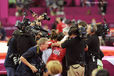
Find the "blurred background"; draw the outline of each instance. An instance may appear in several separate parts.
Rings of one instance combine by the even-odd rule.
[[[113,6],[114,2],[113,0],[0,0],[0,23],[4,28],[6,32],[6,40],[11,37],[12,33],[16,28],[14,25],[15,25],[17,20],[21,20],[22,22],[23,15],[25,10],[27,12],[27,16],[26,17],[30,19],[32,22],[33,18],[30,12],[26,10],[29,9],[33,11],[39,15],[40,15],[45,12],[50,16],[51,20],[49,21],[45,21],[41,22],[44,23],[41,25],[47,25],[50,30],[52,26],[55,21],[55,20],[57,16],[69,19],[71,20],[74,19],[77,21],[78,20],[83,20],[87,22],[89,24],[93,18],[97,20],[96,21],[98,24],[99,22],[103,23],[105,18],[106,21],[105,21],[110,29],[110,30],[106,37],[106,45],[110,46],[114,46],[114,37],[113,39],[114,33],[114,9],[113,11],[114,4]]]
[[[105,37],[105,38],[102,44],[101,49],[105,55],[104,60],[109,60],[107,61],[103,61],[105,65],[103,66],[107,69],[108,69],[111,75],[112,76],[114,76],[114,39],[114,4],[114,0],[0,0],[0,59],[5,59],[6,54],[7,50],[7,41],[11,38],[13,31],[17,29],[15,26],[17,20],[18,20],[22,21],[24,13],[25,11],[26,13],[26,18],[29,18],[32,22],[34,19],[31,14],[30,11],[31,10],[37,14],[40,15],[43,13],[48,13],[46,14],[50,17],[50,21],[42,21],[42,26],[46,29],[50,30],[55,27],[53,26],[58,24],[56,24],[56,19],[57,17],[61,17],[64,19],[74,20],[77,22],[81,20],[87,22],[85,23],[90,24],[92,21],[92,19],[95,19],[97,24],[105,24],[108,26],[109,30]],[[2,66],[4,62],[3,60],[0,60],[0,74],[2,73],[6,73],[3,66]]]

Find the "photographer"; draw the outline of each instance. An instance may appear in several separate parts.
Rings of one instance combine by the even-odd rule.
[[[16,43],[16,41],[14,40],[16,40],[14,36],[12,36],[10,40],[9,40],[7,45],[8,47],[7,55],[6,56],[4,65],[6,69],[7,72],[7,76],[15,76],[15,71],[17,67],[17,62],[18,62],[15,58],[16,53],[17,55],[17,51],[15,50],[17,50],[15,45]]]
[[[22,32],[22,34],[18,36],[16,40],[17,44],[16,43],[17,49],[17,51],[19,55],[21,55],[25,52],[31,47],[36,45],[36,42],[33,36],[28,33],[24,32]]]
[[[45,68],[41,68],[43,66],[39,66],[42,64],[43,65],[41,62],[42,62],[42,51],[47,49],[48,47],[48,39],[46,38],[40,38],[40,39],[37,44],[38,45],[31,48],[20,57],[20,59],[22,62],[23,70],[20,76],[25,76],[23,75],[30,76],[36,76],[37,73],[40,73],[41,75],[39,76],[42,76],[42,70],[43,69]],[[40,72],[41,70],[41,73]]]
[[[92,25],[88,25],[87,30],[88,36],[87,43],[88,47],[88,51],[86,53],[86,59],[87,71],[86,76],[90,76],[92,71],[96,68],[98,67],[97,64],[97,59],[101,59],[100,56],[100,46],[99,39],[96,33],[97,29],[97,27],[98,26],[94,25],[90,24]]]

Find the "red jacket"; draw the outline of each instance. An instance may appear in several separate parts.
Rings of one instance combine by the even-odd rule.
[[[57,60],[61,62],[62,62],[63,57],[65,56],[66,51],[67,50],[60,47],[52,47],[52,53],[48,59],[48,61],[47,62],[51,60]],[[57,41],[52,41],[52,43],[51,44],[56,42]],[[50,42],[51,42],[51,41],[50,40]]]

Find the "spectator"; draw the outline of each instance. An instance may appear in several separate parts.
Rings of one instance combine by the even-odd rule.
[[[96,76],[110,76],[108,71],[105,69],[101,69],[103,70],[99,70],[96,74]]]
[[[57,26],[57,33],[63,32],[63,30],[67,25],[62,22],[62,18],[58,17],[56,19],[58,23]]]
[[[16,0],[9,0],[9,6],[10,8],[14,8],[16,3]]]
[[[49,7],[50,12],[52,16],[55,15],[56,15],[57,7],[56,1],[57,2],[56,0],[46,0],[47,6],[48,7]]]
[[[91,76],[110,76],[108,71],[106,69],[102,69],[98,70],[97,68],[93,70]]]
[[[56,29],[57,27],[57,23],[58,25],[57,18],[52,25],[51,28],[52,29]]]
[[[23,14],[23,7],[24,9],[23,1],[21,0],[16,0],[16,10],[17,10],[15,14],[17,16],[22,16]]]
[[[2,23],[0,21],[0,40],[5,40],[6,38],[6,32],[4,28],[2,27]]]
[[[58,75],[56,76],[60,76],[60,75],[62,72],[62,66],[60,62],[56,60],[51,60],[53,61],[49,61],[46,66],[48,71],[48,74],[55,76]]]
[[[64,10],[63,12],[64,8],[64,0],[57,0],[57,10],[56,14],[59,15],[64,15]]]

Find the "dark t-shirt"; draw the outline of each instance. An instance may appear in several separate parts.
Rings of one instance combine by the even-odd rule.
[[[17,50],[15,45],[16,43],[15,39],[16,41],[15,37],[13,37],[9,40],[8,45],[8,49],[5,61],[4,65],[6,66],[4,67],[9,67],[16,68],[16,67],[13,61],[13,55],[18,53],[15,51]]]
[[[99,56],[100,45],[98,36],[95,34],[93,35],[88,37],[87,43],[88,47],[88,51],[89,55],[91,52],[92,54],[93,55],[97,57]]]
[[[35,46],[31,48],[26,52],[22,55],[25,59],[27,59],[28,62],[35,66],[39,65],[41,61],[42,56],[41,58],[42,54],[42,53],[39,48],[36,47],[38,46]],[[30,71],[32,73],[31,69],[27,66],[24,64],[23,63],[24,68],[26,71]],[[39,49],[39,50],[38,51],[38,49]]]
[[[84,46],[85,48],[84,44],[83,40],[82,40],[78,37],[76,37],[65,41],[61,46],[63,47],[61,48],[66,48],[66,53],[67,57],[66,55],[67,59],[68,66],[75,64],[79,64],[79,63],[84,61]]]

